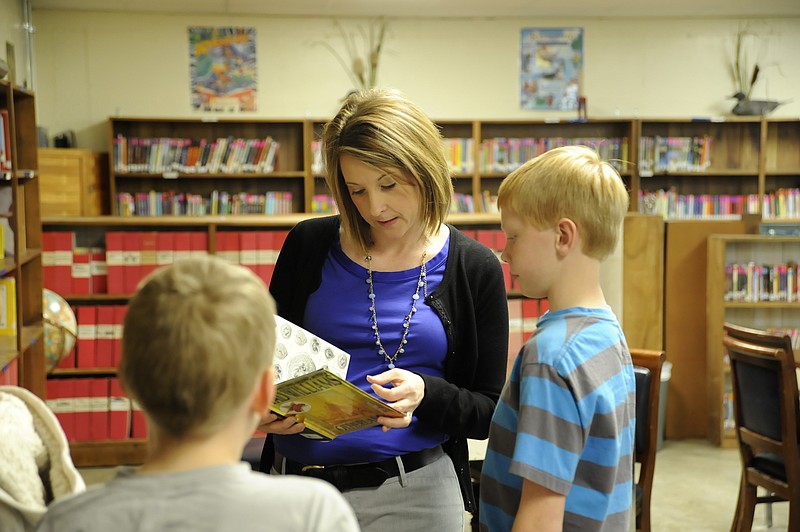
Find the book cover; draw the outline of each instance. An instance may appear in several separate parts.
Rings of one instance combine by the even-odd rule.
[[[377,425],[377,416],[400,417],[404,414],[345,380],[349,365],[350,355],[335,346],[300,327],[276,315],[277,344],[275,354],[276,396],[272,409],[276,414],[283,416],[296,415],[305,423],[306,429],[301,435],[312,439],[331,440],[340,435]]]
[[[16,336],[17,332],[16,286],[16,280],[12,277],[0,278],[0,336]]]

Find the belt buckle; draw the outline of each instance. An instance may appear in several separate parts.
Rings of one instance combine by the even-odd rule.
[[[301,468],[301,472],[307,472],[311,470],[321,469],[325,469],[327,467],[323,465],[306,465]]]

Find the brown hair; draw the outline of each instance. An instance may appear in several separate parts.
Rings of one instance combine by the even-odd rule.
[[[369,226],[360,215],[349,194],[339,164],[340,156],[347,154],[378,169],[398,169],[420,188],[423,224],[427,234],[433,233],[444,221],[449,211],[453,193],[450,169],[444,154],[441,135],[437,127],[422,110],[395,90],[377,88],[353,93],[348,97],[335,117],[324,128],[323,139],[327,171],[326,180],[341,213],[343,233],[357,241],[366,251],[370,239]]]

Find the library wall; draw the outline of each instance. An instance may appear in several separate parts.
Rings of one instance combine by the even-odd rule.
[[[728,59],[736,31],[744,21],[733,19],[553,19],[392,19],[379,72],[380,84],[398,87],[436,119],[531,119],[573,117],[575,113],[547,113],[520,110],[518,102],[519,32],[524,26],[583,27],[585,31],[585,91],[590,117],[669,117],[716,116],[728,114],[733,105]],[[34,10],[38,119],[53,134],[68,129],[76,130],[78,146],[107,152],[107,120],[108,116],[191,117],[188,56],[187,27],[196,25],[256,27],[257,34],[259,90],[258,111],[249,117],[282,118],[330,118],[351,86],[344,71],[324,47],[313,44],[323,39],[339,50],[344,47],[331,19],[134,14]],[[763,37],[763,59],[780,67],[767,67],[752,97],[792,101],[774,111],[774,116],[800,116],[800,65],[792,55],[800,48],[800,17],[777,19],[751,19],[747,25]],[[343,20],[347,28],[365,21]]]

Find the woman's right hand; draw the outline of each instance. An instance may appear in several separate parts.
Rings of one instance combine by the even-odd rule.
[[[267,434],[271,433],[275,434],[288,435],[297,434],[301,432],[306,428],[302,420],[302,415],[291,415],[283,418],[269,411],[261,420],[257,429]]]

